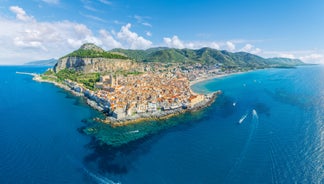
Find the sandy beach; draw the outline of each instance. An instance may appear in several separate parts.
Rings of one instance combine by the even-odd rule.
[[[236,72],[234,73],[228,73],[224,74],[216,75],[205,77],[197,78],[196,80],[190,81],[190,87],[198,83],[203,82],[214,79],[219,78],[225,77],[227,76],[239,74],[245,73],[247,72]],[[248,72],[250,71],[246,71]]]

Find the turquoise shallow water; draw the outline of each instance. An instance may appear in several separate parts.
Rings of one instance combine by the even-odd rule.
[[[193,88],[199,92],[209,92],[221,89],[223,93],[213,105],[199,112],[189,113],[163,121],[144,123],[121,128],[114,128],[90,121],[99,114],[86,105],[82,99],[74,96],[50,84],[33,82],[31,76],[14,74],[16,71],[33,72],[44,72],[46,67],[0,67],[0,183],[165,183],[324,183],[324,66],[310,66],[293,69],[268,69],[230,76],[197,84]],[[86,127],[95,127],[99,131],[92,136],[85,135],[82,130]],[[112,143],[127,143],[118,147],[102,144],[102,140]]]

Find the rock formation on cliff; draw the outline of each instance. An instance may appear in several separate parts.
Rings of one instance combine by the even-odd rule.
[[[77,50],[59,59],[57,63],[54,67],[54,71],[57,72],[64,69],[73,69],[82,72],[87,73],[100,72],[98,73],[106,72],[125,71],[136,70],[140,67],[138,62],[132,60],[125,56],[125,55],[113,52],[106,52],[101,48],[95,45],[90,43],[86,43]]]

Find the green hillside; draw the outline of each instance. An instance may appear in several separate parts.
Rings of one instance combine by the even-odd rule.
[[[63,58],[67,57],[71,57],[90,58],[101,58],[118,59],[128,59],[128,57],[123,54],[113,52],[109,52],[105,51],[101,48],[93,44],[89,43],[82,45],[80,49],[74,51],[65,56],[61,57]]]
[[[278,67],[289,67],[304,64],[302,61],[296,59],[280,58],[272,58],[266,59],[256,55],[244,52],[238,52],[234,53],[223,50],[218,50],[210,48],[203,48],[195,50],[191,49],[177,49],[171,48],[160,47],[144,50],[136,50],[114,49],[111,51],[121,53],[134,60],[141,62],[151,62],[174,63],[199,63],[203,64],[212,65],[216,64],[221,65],[226,68],[233,68],[240,67],[255,68]]]

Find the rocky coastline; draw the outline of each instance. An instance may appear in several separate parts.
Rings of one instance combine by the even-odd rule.
[[[152,113],[149,112],[145,113],[139,114],[122,119],[116,119],[112,117],[108,117],[104,120],[100,119],[95,119],[98,121],[104,123],[109,124],[114,127],[119,126],[123,126],[138,123],[145,121],[154,121],[168,119],[175,116],[188,112],[191,112],[203,109],[209,106],[216,100],[217,96],[221,94],[222,93],[220,90],[213,93],[206,95],[207,97],[206,99],[193,107],[187,108],[185,109],[181,108],[170,110],[163,111],[159,111]]]

